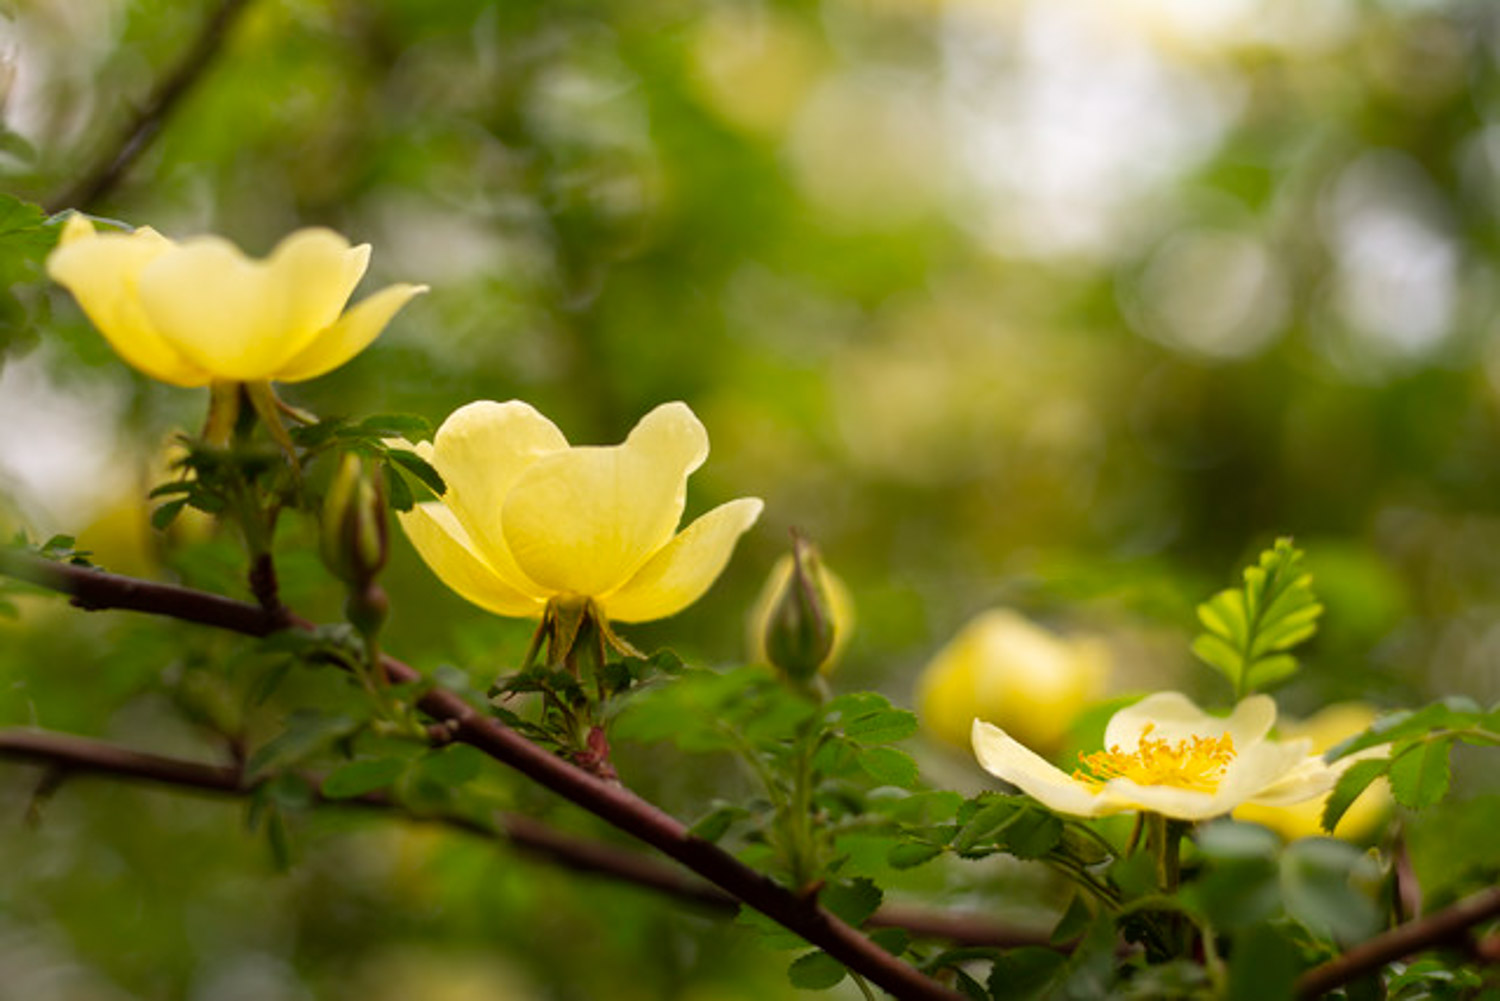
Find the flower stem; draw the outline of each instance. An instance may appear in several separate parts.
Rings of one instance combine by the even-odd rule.
[[[1181,881],[1181,867],[1180,854],[1185,825],[1155,812],[1141,815],[1145,818],[1148,848],[1155,854],[1158,884],[1163,895],[1174,898]],[[1178,956],[1187,955],[1191,945],[1191,929],[1182,914],[1166,914],[1166,937]]]

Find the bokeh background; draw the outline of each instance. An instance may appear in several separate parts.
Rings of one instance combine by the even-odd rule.
[[[1195,606],[1277,535],[1305,547],[1328,613],[1301,677],[1279,695],[1289,713],[1352,697],[1388,706],[1457,693],[1500,699],[1500,343],[1494,330],[1500,298],[1500,10],[1481,0],[781,0],[444,0],[250,0],[228,17],[219,48],[121,182],[79,208],[177,236],[216,231],[261,254],[294,227],[324,223],[375,247],[368,289],[399,279],[433,286],[358,360],[286,395],[320,414],[419,413],[435,421],[471,399],[528,399],[579,442],[614,442],[657,402],[685,399],[707,424],[715,451],[690,485],[690,515],[736,495],[763,496],[768,512],[709,597],[675,619],[630,634],[708,665],[744,659],[744,613],[793,526],[813,538],[855,595],[861,622],[836,681],[910,702],[920,668],[974,613],[1000,605],[1111,649],[1111,693],[1174,685],[1220,700],[1225,693],[1187,654]],[[28,808],[36,774],[0,772],[8,875],[0,888],[0,998],[769,998],[786,991],[780,966],[736,930],[633,891],[546,870],[456,837],[379,824],[312,820],[299,832],[297,865],[280,873],[232,806],[80,783]],[[23,288],[0,333],[0,485],[10,521],[38,538],[65,531],[114,570],[167,575],[177,549],[234,590],[233,548],[153,536],[144,499],[169,435],[202,422],[204,394],[151,383],[121,365],[63,294]],[[62,209],[221,6],[150,0],[12,0],[0,15],[4,103],[0,180],[7,192]],[[173,703],[182,675],[240,655],[238,644],[100,616],[29,598],[18,621],[0,625],[0,716],[158,747],[203,749]],[[390,572],[392,649],[425,668],[452,663],[484,684],[528,639],[528,625],[492,619],[441,591],[403,542]],[[722,764],[661,757],[637,783],[651,797],[687,811],[733,777]],[[292,598],[337,615],[294,526],[282,560]],[[985,901],[985,868],[926,875],[948,902]],[[969,762],[932,744],[922,754],[942,783],[978,783]],[[588,825],[497,775],[495,795]]]

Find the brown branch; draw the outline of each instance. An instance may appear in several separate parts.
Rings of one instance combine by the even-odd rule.
[[[680,821],[622,787],[600,779],[559,758],[445,690],[430,689],[418,699],[417,706],[449,730],[454,740],[467,743],[621,830],[649,844],[741,902],[766,915],[902,1001],[959,1001],[963,997],[890,954],[818,904],[815,897],[799,896],[705,840],[692,835]],[[169,585],[146,583],[74,564],[52,563],[33,556],[11,553],[0,561],[0,571],[73,596],[76,604],[89,609],[123,608],[191,621],[259,637],[274,631],[279,623],[257,606]],[[422,682],[419,671],[386,655],[381,664],[390,681],[401,684]],[[293,618],[292,627],[310,629],[312,624]]]
[[[138,109],[129,124],[92,167],[84,171],[70,186],[48,201],[47,211],[56,212],[68,208],[86,208],[97,203],[117,187],[129,169],[148,147],[217,56],[236,19],[248,5],[249,0],[221,0],[202,25],[196,38],[174,70],[161,80],[144,105]]]
[[[652,889],[681,900],[723,911],[734,911],[735,901],[709,885],[685,878],[675,869],[638,854],[564,833],[525,815],[496,813],[494,827],[462,815],[411,813],[384,794],[375,791],[354,798],[330,799],[318,792],[322,782],[310,777],[307,783],[321,804],[401,813],[404,819],[433,823],[493,840],[499,839],[575,871],[603,875]],[[255,788],[237,767],[208,764],[137,751],[93,739],[42,730],[13,728],[0,730],[0,756],[42,766],[62,776],[82,774],[128,780],[231,797],[249,796]]]
[[[1403,957],[1443,944],[1465,944],[1474,926],[1500,917],[1500,886],[1467,897],[1450,906],[1389,930],[1304,973],[1297,981],[1296,996],[1302,999],[1316,998],[1339,986],[1353,981]]]
[[[403,819],[440,825],[490,840],[501,840],[570,870],[607,877],[656,891],[680,901],[729,915],[739,906],[733,898],[709,884],[682,875],[679,870],[638,853],[579,836],[563,833],[534,818],[512,813],[495,813],[493,826],[468,817],[446,814],[411,813],[383,793],[373,792],[349,799],[328,799],[317,792],[322,784],[314,777],[307,782],[322,804],[400,814]],[[254,791],[238,767],[203,763],[136,751],[106,742],[43,730],[15,728],[0,730],[0,757],[39,765],[64,778],[77,774],[107,777],[232,797],[247,796]],[[917,937],[947,940],[960,945],[978,945],[1003,948],[1045,944],[1045,938],[1004,926],[978,915],[938,912],[912,906],[886,905],[868,921],[872,927],[902,927]]]

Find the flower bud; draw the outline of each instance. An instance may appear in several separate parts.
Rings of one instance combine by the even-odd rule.
[[[325,496],[322,523],[322,551],[325,562],[333,573],[351,587],[361,589],[370,584],[385,564],[389,552],[384,484],[381,477],[368,475],[359,456],[346,452]]]
[[[928,731],[944,742],[966,749],[970,746],[972,722],[976,717],[996,724],[1026,746],[1044,755],[1059,750],[1079,712],[1101,695],[1109,664],[1107,650],[1099,640],[1061,638],[1008,609],[991,609],[975,618],[924,667],[916,692],[917,712]]]
[[[830,672],[848,640],[853,620],[852,603],[842,582],[823,566],[813,547],[799,536],[794,537],[793,552],[776,562],[752,613],[752,643],[756,660],[770,664],[795,682],[807,682],[819,671]]]

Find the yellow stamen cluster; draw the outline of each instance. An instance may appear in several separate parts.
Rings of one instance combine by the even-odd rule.
[[[1114,778],[1124,778],[1143,786],[1167,786],[1194,791],[1212,793],[1216,791],[1225,769],[1235,756],[1233,741],[1227,732],[1220,738],[1193,737],[1174,743],[1165,740],[1148,738],[1155,726],[1149,725],[1143,731],[1137,748],[1132,752],[1124,752],[1117,744],[1104,751],[1079,755],[1080,767],[1073,774],[1073,778],[1098,786]]]

